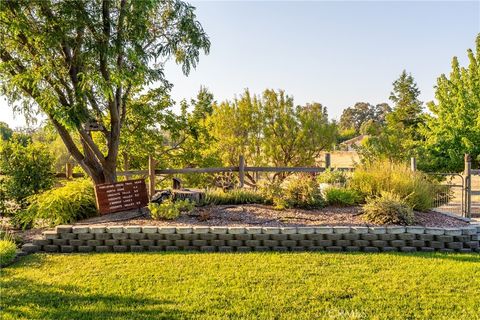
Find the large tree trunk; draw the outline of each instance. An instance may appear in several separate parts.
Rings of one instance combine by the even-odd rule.
[[[93,181],[95,185],[105,183],[111,183],[116,182],[117,178],[116,171],[117,152],[109,152],[109,156],[105,157],[100,152],[98,149],[94,151],[91,144],[87,140],[91,139],[90,135],[82,131],[80,135],[81,137],[80,141],[83,149],[83,154],[78,148],[67,129],[50,115],[50,119],[57,130],[69,152],[76,161]],[[118,149],[118,144],[116,143],[109,146]],[[118,141],[119,137],[114,137]],[[120,132],[116,131],[119,136]]]

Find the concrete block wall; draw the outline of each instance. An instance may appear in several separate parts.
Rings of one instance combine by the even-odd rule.
[[[368,227],[330,226],[300,227],[180,227],[131,226],[79,226],[64,225],[56,227],[54,231],[44,231],[43,237],[23,246],[22,250],[29,253],[38,252],[58,252],[62,253],[81,252],[130,252],[153,251],[173,251],[180,250],[214,252],[284,251],[328,251],[333,252],[352,251],[375,252],[397,251],[402,252],[431,251],[452,252],[480,252],[480,225],[458,228],[429,228],[414,226]]]

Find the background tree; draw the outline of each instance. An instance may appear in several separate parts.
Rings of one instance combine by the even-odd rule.
[[[463,153],[470,153],[475,161],[473,165],[478,166],[480,159],[480,33],[476,38],[476,54],[469,48],[467,52],[469,61],[468,67],[460,67],[456,56],[452,61],[452,68],[449,78],[443,74],[437,80],[435,97],[437,101],[428,103],[428,107],[431,112],[427,117],[425,127],[423,131],[426,139],[419,165],[429,170],[446,171],[461,171],[463,167]]]
[[[227,101],[214,106],[212,114],[208,121],[213,139],[211,149],[216,150],[223,164],[230,166],[237,166],[239,155],[244,155],[247,164],[253,166],[269,165],[274,166],[305,166],[315,164],[320,152],[331,148],[335,141],[337,132],[335,123],[330,122],[325,108],[321,104],[315,103],[295,107],[293,97],[289,96],[283,91],[265,90],[261,96],[251,95],[247,89],[239,98],[232,101]],[[247,178],[251,184],[255,184],[255,178],[246,173]],[[277,175],[278,178],[282,178],[286,175]]]
[[[0,93],[8,97],[11,103],[21,102],[14,107],[30,115],[36,107],[48,117],[75,160],[96,183],[116,181],[116,171],[121,132],[132,98],[144,89],[145,85],[155,82],[167,84],[163,71],[165,61],[174,58],[186,75],[198,62],[200,50],[208,53],[210,42],[195,16],[193,7],[181,1],[174,0],[132,1],[126,0],[108,1],[61,1],[35,0],[29,1],[12,0],[2,2],[0,9]],[[102,124],[101,139],[94,140],[84,126],[92,120]],[[79,140],[81,145],[75,144],[75,135]]]
[[[361,129],[367,123],[374,124],[380,127],[384,125],[386,120],[386,116],[391,112],[390,106],[386,103],[377,104],[375,106],[369,103],[361,102],[357,102],[354,106],[344,109],[339,122],[340,136],[339,142],[347,140],[360,134],[364,134]]]
[[[6,141],[7,141],[11,138],[13,134],[13,130],[9,127],[7,123],[3,122],[0,122],[0,136],[1,140]]]
[[[387,124],[391,129],[395,129],[399,131],[410,140],[418,140],[420,136],[419,130],[418,130],[424,119],[423,110],[423,103],[418,98],[420,94],[420,90],[418,89],[413,77],[410,73],[409,75],[404,69],[399,78],[393,84],[393,90],[390,95],[390,99],[394,104],[393,112],[390,113],[387,117]]]
[[[151,155],[160,163],[164,162],[165,155],[172,148],[176,147],[174,143],[171,143],[171,136],[175,136],[175,132],[178,128],[177,121],[177,116],[171,109],[173,103],[168,92],[168,88],[159,87],[151,90],[130,100],[130,107],[126,112],[121,139],[120,137],[119,152],[120,156],[119,163],[124,170],[137,169],[137,170],[146,168],[148,164],[148,156]],[[171,132],[170,137],[167,132]]]
[[[325,150],[329,150],[334,144],[337,132],[335,124],[329,122],[326,108],[318,103],[313,103],[300,106],[294,107],[293,102],[293,98],[286,96],[283,91],[266,90],[263,95],[263,111],[265,119],[263,147],[268,163],[275,166],[303,166],[314,165],[321,152]]]
[[[74,165],[76,164],[74,160],[71,156],[61,138],[56,131],[54,127],[51,124],[47,123],[41,126],[33,131],[30,136],[33,143],[38,143],[46,147],[54,159],[54,164],[55,172],[64,172],[66,163]],[[77,140],[76,143],[80,143]]]
[[[27,197],[46,190],[52,187],[54,183],[53,157],[46,146],[37,142],[24,145],[13,139],[10,141],[0,141],[0,171],[5,176],[0,179],[0,189],[4,190],[5,194],[5,199],[12,200],[21,205],[25,205]],[[0,204],[0,208],[5,206]]]
[[[424,120],[422,102],[418,100],[420,92],[414,80],[413,76],[404,70],[399,77],[393,84],[393,90],[390,95],[390,99],[394,104],[393,111],[386,114],[384,126],[380,127],[365,126],[364,130],[371,130],[371,132],[379,132],[378,135],[371,136],[364,141],[359,151],[363,159],[367,161],[379,158],[386,158],[392,161],[398,161],[403,160],[415,155],[419,145],[423,138],[420,132],[420,128]],[[386,108],[386,106],[381,106],[381,108]]]
[[[252,96],[247,88],[239,98],[236,98],[232,101],[226,101],[214,105],[212,114],[207,121],[210,132],[213,138],[213,142],[211,146],[211,150],[217,150],[222,163],[228,166],[233,166],[238,165],[239,156],[244,155],[248,165],[257,166],[265,163],[263,156],[261,143],[263,126],[265,123],[261,111],[262,107],[258,97]]]

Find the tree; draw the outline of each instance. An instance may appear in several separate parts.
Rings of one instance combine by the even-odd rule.
[[[242,95],[232,101],[225,101],[218,104],[214,104],[212,115],[207,119],[207,123],[210,133],[213,138],[212,149],[217,150],[220,158],[225,165],[232,166],[238,165],[239,156],[244,155],[248,164],[253,166],[265,163],[262,157],[262,147],[261,143],[264,120],[261,113],[261,103],[259,98],[251,94],[247,88]]]
[[[277,166],[294,166],[313,165],[321,152],[332,147],[336,137],[336,124],[329,121],[325,107],[318,103],[307,104],[303,106],[295,106],[293,97],[289,96],[283,91],[265,90],[261,96],[252,95],[246,90],[240,97],[231,102],[227,101],[214,106],[212,115],[208,119],[210,131],[213,138],[212,148],[217,150],[224,164],[231,166],[237,166],[239,155],[244,155],[247,165],[254,166],[270,165]],[[255,178],[246,173],[247,183],[255,184]],[[275,176],[280,179],[284,178],[285,174],[279,174]]]
[[[61,138],[58,134],[55,129],[51,124],[48,123],[35,130],[31,133],[31,139],[33,143],[39,143],[47,147],[51,154],[55,158],[54,164],[55,172],[63,172],[67,163],[73,164],[74,166],[75,162],[71,156]]]
[[[182,141],[180,148],[174,151],[172,161],[176,166],[187,167],[207,167],[221,165],[217,150],[210,149],[214,139],[210,131],[210,127],[208,120],[212,115],[215,103],[213,94],[206,88],[201,87],[195,99],[191,99],[189,106],[186,101],[184,101],[180,134]],[[194,108],[190,112],[186,112],[188,108]]]
[[[391,128],[402,131],[402,134],[413,140],[417,140],[419,136],[418,128],[423,121],[423,103],[418,98],[420,94],[420,90],[418,89],[413,77],[410,73],[409,75],[404,69],[400,76],[393,84],[393,90],[390,95],[390,99],[394,104],[393,112],[390,113],[387,117],[387,125]]]
[[[170,107],[174,104],[170,97],[167,89],[159,87],[132,99],[130,105],[126,113],[123,127],[123,131],[120,139],[119,150],[120,157],[118,165],[122,165],[124,170],[137,169],[141,169],[147,166],[149,155],[153,156],[157,161],[161,162],[165,153],[171,148],[169,138],[174,135],[173,131],[177,130],[178,126],[177,116],[171,111]]]
[[[404,70],[399,77],[393,84],[393,90],[390,95],[390,99],[394,104],[393,111],[386,114],[384,125],[380,128],[369,125],[364,125],[363,130],[379,134],[371,136],[363,142],[359,152],[364,160],[368,161],[380,158],[386,158],[392,161],[401,161],[417,154],[419,145],[423,138],[420,132],[420,128],[424,120],[422,102],[418,100],[420,92],[414,80],[413,76]],[[386,108],[386,106],[381,106],[381,108]]]
[[[460,67],[457,57],[452,58],[452,69],[449,76],[442,74],[437,80],[435,97],[437,101],[428,103],[428,107],[432,114],[426,117],[426,122],[423,132],[426,138],[422,161],[418,163],[425,169],[443,171],[461,171],[463,167],[463,154],[468,152],[477,163],[480,161],[480,43],[480,33],[476,38],[476,54],[469,48],[467,52],[469,61],[468,67]]]
[[[29,1],[11,0],[2,2],[0,9],[0,80],[1,94],[6,95],[15,108],[29,115],[36,111],[34,107],[46,115],[57,131],[74,159],[97,184],[116,181],[116,171],[121,133],[127,113],[134,110],[130,105],[132,98],[145,90],[145,86],[154,83],[168,84],[163,72],[165,62],[173,57],[186,75],[198,63],[200,51],[208,52],[210,43],[201,25],[196,19],[193,7],[179,0],[130,1],[126,0],[106,1],[63,1],[35,0]],[[92,122],[100,123],[102,138],[95,141],[85,126]],[[75,144],[75,135],[81,143]]]
[[[288,96],[283,91],[265,90],[262,102],[265,125],[263,125],[263,147],[268,163],[277,166],[303,166],[315,164],[316,160],[322,151],[330,149],[335,141],[337,132],[335,124],[329,122],[326,108],[319,103],[308,103],[304,106],[293,107],[293,98]]]
[[[7,199],[14,199],[18,204],[25,205],[27,197],[46,190],[50,188],[54,185],[53,157],[46,146],[39,143],[30,143],[26,145],[22,145],[19,141],[11,140],[13,141],[0,141],[0,171],[5,177],[0,180],[0,184],[4,184],[5,191]]]
[[[386,115],[391,112],[390,106],[386,103],[376,104],[378,105],[374,106],[369,103],[362,102],[358,102],[352,107],[346,108],[343,112],[340,119],[339,126],[342,131],[347,131],[353,129],[355,130],[356,134],[359,134],[361,126],[367,121],[372,120],[381,124],[385,123]]]
[[[11,138],[13,134],[13,130],[9,127],[7,123],[3,122],[0,122],[0,136],[1,140],[6,141],[7,141]]]

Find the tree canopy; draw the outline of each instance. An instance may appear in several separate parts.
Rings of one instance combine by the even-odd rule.
[[[337,131],[336,124],[329,121],[326,108],[318,103],[313,103],[295,107],[293,98],[281,90],[277,91],[268,89],[261,95],[253,95],[247,90],[238,98],[232,101],[227,101],[214,105],[212,114],[207,120],[213,140],[211,148],[216,151],[223,163],[232,166],[237,165],[239,156],[244,154],[247,165],[256,166],[268,165],[277,166],[299,166],[314,165],[321,151],[329,150],[335,142]],[[246,174],[253,184],[254,179]]]
[[[393,89],[390,95],[390,99],[394,104],[392,112],[388,113],[385,118],[385,125],[381,128],[373,126],[363,127],[367,131],[378,133],[370,137],[364,142],[360,151],[364,159],[368,161],[374,158],[387,158],[392,161],[398,161],[407,159],[416,154],[420,141],[423,139],[420,130],[424,118],[423,109],[423,103],[417,99],[421,93],[412,75],[403,70],[400,76],[393,84]]]
[[[363,102],[357,102],[353,107],[349,107],[345,109],[342,113],[339,124],[341,130],[345,130],[354,129],[356,134],[360,133],[362,125],[370,120],[371,120],[380,124],[384,124],[387,114],[391,112],[390,106],[386,103],[382,103],[375,105],[375,106],[369,103]]]
[[[463,154],[469,153],[476,162],[480,162],[480,33],[476,39],[476,52],[468,48],[467,52],[469,64],[465,67],[460,66],[457,57],[452,58],[452,69],[449,76],[442,74],[437,81],[435,96],[437,101],[428,103],[428,107],[431,113],[426,119],[426,123],[423,132],[426,138],[425,145],[423,149],[425,157],[422,166],[430,170],[459,171],[463,170]]]
[[[8,97],[11,103],[16,102],[15,108],[33,117],[37,111],[46,115],[57,131],[74,159],[96,183],[116,181],[116,169],[121,133],[127,114],[137,112],[131,103],[132,98],[145,91],[147,85],[159,84],[167,89],[170,85],[163,73],[165,61],[174,59],[186,74],[197,65],[201,51],[208,53],[210,42],[195,15],[194,7],[179,0],[130,1],[126,0],[106,1],[90,0],[84,1],[10,0],[3,1],[0,10],[0,93]],[[85,126],[92,122],[100,124],[102,138],[94,140]],[[79,143],[74,142],[77,135]]]

